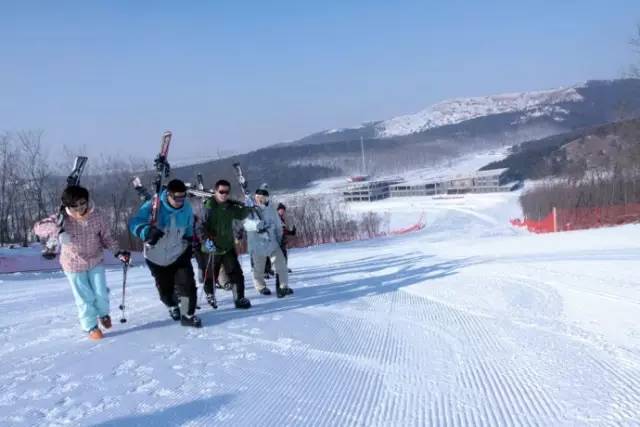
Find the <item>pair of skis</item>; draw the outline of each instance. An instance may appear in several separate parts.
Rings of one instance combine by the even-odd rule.
[[[74,164],[71,172],[68,176],[66,180],[67,187],[72,186],[76,186],[80,184],[80,179],[84,171],[88,158],[84,156],[77,156],[74,161]],[[49,237],[42,252],[42,256],[47,259],[53,259],[56,257],[58,250],[58,235],[54,235]],[[61,234],[64,230],[64,223],[67,215],[65,206],[61,204],[56,217],[56,226]]]
[[[246,199],[252,198],[248,188],[248,183],[243,173],[239,162],[233,164],[236,174],[236,178],[239,183],[244,194]],[[253,206],[252,212],[258,219],[260,221],[264,223],[264,219],[260,210],[255,206]],[[269,237],[266,229],[258,229],[257,231],[259,236],[260,236],[264,239],[268,239]]]

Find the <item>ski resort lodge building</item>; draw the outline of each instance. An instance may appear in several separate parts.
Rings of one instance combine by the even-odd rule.
[[[421,183],[407,183],[399,179],[370,181],[353,183],[344,187],[343,196],[346,202],[359,201],[373,201],[391,197],[427,196],[475,193],[483,193],[509,191],[517,189],[522,183],[509,181],[506,174],[508,168],[479,171],[469,175],[461,175],[433,180]]]

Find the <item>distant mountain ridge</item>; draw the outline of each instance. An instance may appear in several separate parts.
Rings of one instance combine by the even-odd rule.
[[[456,99],[440,102],[415,113],[363,124],[359,127],[321,131],[292,142],[277,144],[227,159],[221,159],[194,166],[185,166],[176,170],[195,176],[196,170],[213,175],[229,168],[227,164],[237,160],[247,165],[249,175],[262,182],[267,182],[277,189],[301,189],[313,180],[361,172],[360,138],[365,144],[367,173],[373,175],[385,173],[401,173],[406,170],[428,166],[466,153],[546,138],[625,119],[640,117],[640,79],[620,79],[616,80],[596,80],[571,87],[540,91]]]
[[[634,110],[640,109],[640,102],[630,99],[635,95],[640,95],[640,79],[620,79],[618,80],[595,80],[566,88],[466,98],[458,98],[439,102],[416,113],[398,116],[385,120],[368,122],[353,128],[332,129],[318,132],[286,144],[307,144],[333,142],[362,138],[376,140],[401,137],[436,134],[439,128],[455,129],[449,127],[463,124],[468,121],[501,116],[508,119],[505,124],[515,127],[532,122],[562,123],[566,129],[604,123],[616,120],[617,108],[624,108],[626,104]],[[614,105],[619,101],[627,101]]]

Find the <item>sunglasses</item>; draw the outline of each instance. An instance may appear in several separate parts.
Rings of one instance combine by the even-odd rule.
[[[227,195],[231,192],[228,190],[218,190],[217,193],[223,195]]]
[[[178,195],[179,194],[174,194],[170,193],[171,198],[175,201],[184,201],[186,198],[186,194],[183,193]]]
[[[80,201],[75,204],[68,206],[71,209],[78,209],[87,206],[88,203],[85,199],[84,201]]]

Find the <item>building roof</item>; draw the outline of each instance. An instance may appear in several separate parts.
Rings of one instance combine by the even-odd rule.
[[[508,170],[508,168],[499,168],[497,169],[493,169],[487,170],[477,171],[471,176],[474,177],[478,177],[491,176],[500,175]]]

